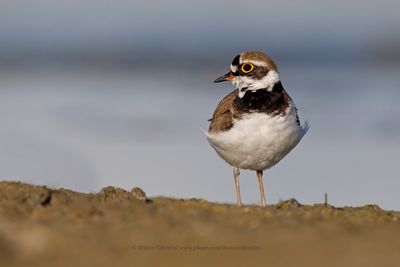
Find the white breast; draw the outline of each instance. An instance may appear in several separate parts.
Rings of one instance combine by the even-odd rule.
[[[296,118],[296,112],[294,106],[291,106],[289,112],[283,116],[271,116],[264,113],[249,113],[245,115],[239,120],[235,120],[232,128],[227,131],[212,133],[205,133],[210,144],[223,159],[232,166],[238,167],[243,169],[258,170],[264,170],[269,168],[276,164],[296,146],[309,128],[307,124],[304,126],[298,126]]]

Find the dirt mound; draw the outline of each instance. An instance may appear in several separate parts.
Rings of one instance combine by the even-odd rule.
[[[338,208],[325,204],[303,205],[293,199],[263,208],[255,206],[237,207],[233,205],[211,203],[197,199],[148,198],[139,187],[128,191],[120,188],[106,187],[96,194],[84,194],[65,189],[52,189],[15,182],[0,182],[0,266],[158,266],[162,265],[183,266],[286,266],[400,266],[400,212],[385,211],[374,205]]]

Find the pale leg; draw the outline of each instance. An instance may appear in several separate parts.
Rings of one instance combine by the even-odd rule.
[[[257,174],[259,186],[261,197],[261,202],[263,207],[267,206],[266,205],[265,193],[264,192],[263,179],[262,181],[263,172],[264,171],[260,170],[256,172],[258,173]]]
[[[242,206],[240,193],[239,178],[240,172],[239,168],[235,167],[234,167],[233,171],[235,183],[236,193],[237,199],[237,203],[238,207],[240,207]]]

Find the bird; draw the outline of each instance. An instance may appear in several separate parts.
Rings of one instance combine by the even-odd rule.
[[[264,208],[267,204],[265,196],[263,181],[263,172],[272,167],[285,157],[300,141],[309,129],[309,122],[301,123],[297,109],[292,99],[284,88],[280,79],[277,64],[266,54],[259,51],[245,51],[234,57],[228,73],[217,78],[214,82],[217,83],[227,81],[231,81],[235,89],[223,98],[216,108],[210,121],[209,129],[205,134],[209,143],[220,157],[233,167],[237,206],[242,207],[239,181],[240,169],[256,171],[261,198],[261,204]]]

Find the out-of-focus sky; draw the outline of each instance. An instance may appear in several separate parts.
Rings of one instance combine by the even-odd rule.
[[[140,185],[150,196],[198,197],[221,202],[235,202],[232,169],[217,156],[207,143],[200,129],[206,129],[209,118],[220,99],[232,89],[231,84],[215,85],[210,82],[226,71],[233,57],[243,50],[256,49],[269,53],[278,64],[283,84],[298,106],[301,118],[310,120],[311,129],[295,150],[266,174],[267,200],[273,203],[293,196],[303,203],[323,202],[323,193],[328,193],[330,201],[336,205],[361,205],[372,202],[391,209],[400,209],[399,179],[400,139],[399,101],[400,75],[400,2],[394,1],[260,1],[108,1],[24,0],[26,1],[0,1],[0,175],[2,179],[17,180],[90,192],[107,185],[120,186],[127,189]],[[259,203],[257,183],[254,172],[242,172],[241,181],[244,203]]]
[[[369,50],[392,41],[399,41],[400,5],[397,1],[363,1],[359,0],[341,1],[330,1],[302,0],[295,3],[288,1],[177,1],[102,1],[88,0],[76,1],[27,0],[23,1],[0,1],[0,46],[3,57],[24,57],[27,61],[30,57],[46,59],[60,55],[69,55],[73,58],[78,57],[96,57],[107,60],[147,59],[154,62],[160,57],[183,62],[192,58],[201,59],[218,59],[218,55],[229,56],[239,50],[250,48],[265,48],[287,60],[322,59],[362,57],[369,57]]]

